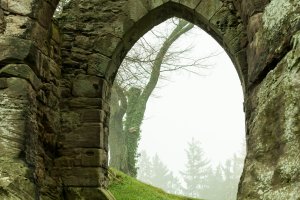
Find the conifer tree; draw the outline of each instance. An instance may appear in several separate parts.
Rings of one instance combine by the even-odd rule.
[[[138,168],[137,179],[138,179],[144,182],[150,183],[150,180],[153,173],[152,172],[152,164],[151,159],[148,155],[146,151],[142,150],[144,151],[141,151],[138,163]]]
[[[137,178],[142,181],[144,182],[160,188],[170,193],[177,194],[181,194],[182,188],[180,182],[180,180],[175,176],[173,174],[161,160],[157,154],[151,159],[147,154],[145,151],[142,151],[139,158],[138,167],[138,171]]]
[[[188,142],[188,147],[186,150],[187,157],[187,161],[185,169],[183,172],[181,172],[185,185],[183,189],[184,194],[188,196],[195,197],[200,197],[200,199],[202,195],[205,195],[205,191],[209,188],[207,180],[208,176],[209,168],[210,168],[209,161],[204,157],[204,153],[200,145],[200,142],[195,140],[193,137],[192,140],[189,144]]]

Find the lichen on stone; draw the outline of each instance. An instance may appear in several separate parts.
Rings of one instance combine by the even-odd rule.
[[[272,0],[269,5],[265,8],[265,11],[262,18],[263,18],[263,22],[264,28],[269,29],[267,30],[274,31],[280,29],[285,18],[299,6],[300,6],[300,1],[297,2],[293,4],[291,1],[287,0]]]

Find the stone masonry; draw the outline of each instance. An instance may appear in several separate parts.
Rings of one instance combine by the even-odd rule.
[[[137,40],[154,26],[173,16],[186,19],[200,27],[216,39],[229,55],[238,73],[244,93],[245,101],[247,152],[243,174],[239,185],[238,200],[293,200],[300,199],[300,38],[300,1],[296,0],[112,0],[72,0],[64,9],[60,17],[55,22],[52,18],[59,0],[0,0],[0,199],[39,199],[43,200],[58,199],[114,199],[106,189],[108,178],[108,131],[110,89],[119,66],[126,54]]]

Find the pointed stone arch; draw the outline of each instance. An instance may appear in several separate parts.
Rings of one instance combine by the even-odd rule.
[[[99,171],[99,167],[105,171],[107,164],[107,157],[108,117],[109,113],[108,106],[108,99],[110,95],[110,88],[119,67],[123,59],[135,42],[154,26],[174,16],[183,18],[199,26],[216,39],[226,51],[234,63],[240,78],[243,89],[246,89],[247,72],[246,51],[247,41],[246,30],[232,2],[224,2],[217,0],[193,1],[135,1],[131,0],[127,1],[79,1],[73,0],[65,9],[59,21],[61,30],[63,34],[62,56],[64,56],[62,68],[64,80],[67,84],[63,90],[68,92],[61,97],[66,99],[65,104],[68,109],[62,110],[62,121],[67,121],[72,115],[82,116],[97,115],[92,114],[97,101],[101,102],[98,106],[102,111],[101,113],[104,119],[98,128],[89,129],[88,134],[83,137],[88,138],[94,138],[96,132],[101,132],[100,137],[100,141],[106,141],[98,144],[75,144],[75,140],[84,136],[79,136],[76,130],[66,133],[62,132],[62,135],[67,134],[67,138],[63,138],[60,142],[69,151],[80,148],[80,151],[86,151],[86,148],[99,148],[103,150],[100,154],[95,154],[95,160],[99,160],[102,156],[105,158],[103,163],[98,166],[91,172],[88,168],[72,169],[67,165],[61,165],[60,171],[64,168],[72,174],[72,170],[82,170],[82,173],[89,174],[90,180],[85,183],[81,182],[77,184],[75,180],[69,179],[63,175],[64,184],[73,187],[98,187],[101,183],[96,181],[94,178],[100,175],[105,172]],[[80,109],[77,111],[70,107],[74,106],[74,102],[82,101],[79,104]],[[77,122],[83,127],[87,127],[90,122]],[[81,139],[86,143],[90,143],[89,139]],[[63,160],[66,158],[62,157],[56,160]],[[104,175],[101,180],[106,180]]]
[[[76,16],[72,16],[72,12],[67,10],[75,10],[76,1],[71,2],[70,7],[64,10],[65,14],[62,18],[62,31],[66,30],[66,37],[80,40],[81,36],[87,38],[83,35],[92,35],[88,41],[98,46],[93,49],[106,58],[105,60],[110,63],[104,67],[102,74],[108,80],[112,80],[123,58],[137,40],[154,26],[174,16],[185,19],[200,27],[217,40],[225,50],[233,61],[235,65],[243,86],[245,86],[247,75],[246,51],[247,39],[246,29],[243,24],[232,2],[223,2],[219,0],[189,1],[144,1],[131,1],[119,3],[112,2],[86,3],[80,9],[90,9],[89,5],[98,6],[101,14],[101,9],[114,9],[118,14],[111,13],[110,19],[105,22],[101,20],[106,17],[102,15],[89,16],[92,22],[88,24],[81,24],[81,27],[75,27],[75,24],[80,25],[80,19],[86,17],[74,12]],[[67,35],[68,29],[83,33],[77,35],[73,34]],[[109,28],[100,26],[106,23]],[[89,31],[87,26],[94,26]],[[76,23],[71,24],[76,19]],[[74,47],[77,45],[72,43]]]

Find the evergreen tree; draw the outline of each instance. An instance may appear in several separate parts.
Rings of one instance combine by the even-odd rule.
[[[157,187],[161,188],[170,193],[177,194],[182,194],[181,191],[181,185],[179,179],[175,176],[173,174],[166,166],[161,160],[157,154],[151,159],[147,154],[145,151],[142,151],[139,158],[138,167],[138,172],[137,176],[139,180]]]
[[[182,186],[180,181],[178,177],[174,176],[172,172],[170,172],[167,183],[167,188],[165,190],[170,193],[175,194],[182,194]]]
[[[193,197],[200,197],[203,195],[205,195],[205,191],[209,189],[208,183],[207,180],[208,176],[207,176],[210,167],[209,162],[204,156],[204,153],[201,147],[199,142],[192,138],[192,140],[188,145],[188,149],[186,149],[187,158],[186,169],[182,172],[181,172],[185,186],[183,189],[185,195]]]
[[[233,198],[234,193],[233,188],[234,190],[235,179],[234,181],[233,165],[233,161],[230,159],[227,159],[223,168],[224,180],[224,182],[223,186],[225,191],[224,192],[223,197],[224,195],[226,199],[231,200],[236,198]]]
[[[227,160],[224,165],[219,164],[211,175],[211,173],[208,174],[208,184],[210,189],[208,191],[206,195],[207,196],[202,196],[206,199],[211,200],[235,200],[236,198],[237,193],[238,189],[238,185],[243,167],[243,162],[244,154],[240,157],[236,155],[235,154],[232,158]]]
[[[244,157],[243,155],[239,157],[235,153],[231,160],[227,160],[225,164],[225,167],[223,168],[225,180],[224,181],[225,193],[226,199],[231,200],[235,200],[236,198],[237,193],[238,189],[238,184],[240,180],[241,173],[242,173]]]
[[[212,168],[209,168],[208,172],[207,173],[207,183],[208,187],[201,197],[208,200],[224,200],[224,193],[223,182],[224,184],[222,166],[220,165],[218,165],[214,171]]]
[[[152,160],[152,176],[150,180],[151,184],[158,187],[163,189],[167,189],[168,188],[168,184],[170,177],[170,172],[166,166],[160,159],[156,153]]]
[[[210,186],[214,188],[214,191],[210,194],[212,194],[211,200],[224,200],[224,195],[225,191],[224,184],[224,175],[223,168],[221,164],[219,164],[216,168],[214,174],[213,183],[214,184]]]
[[[138,171],[137,178],[142,181],[148,183],[150,183],[150,180],[153,173],[152,172],[152,164],[151,159],[148,155],[146,151],[143,150],[140,154],[139,160],[138,163]]]

